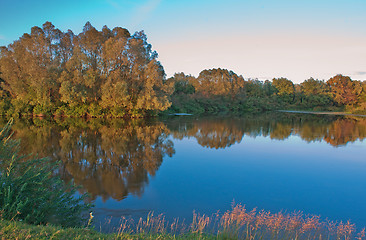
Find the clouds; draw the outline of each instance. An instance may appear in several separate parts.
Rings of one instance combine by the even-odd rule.
[[[0,36],[0,40],[5,40],[6,39],[5,36],[1,35]]]
[[[366,71],[358,71],[354,73],[356,74],[354,75],[366,75]]]
[[[138,8],[137,8],[135,13],[131,21],[131,25],[134,27],[138,26],[140,24],[148,18],[151,13],[155,10],[162,1],[163,0],[148,0]]]

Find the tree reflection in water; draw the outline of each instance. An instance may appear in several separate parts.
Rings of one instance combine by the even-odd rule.
[[[201,146],[216,149],[229,147],[234,144],[242,141],[244,136],[256,137],[259,136],[269,137],[275,140],[282,140],[286,139],[292,135],[295,135],[308,142],[324,141],[336,147],[358,140],[363,140],[366,136],[366,118],[362,117],[345,116],[300,114],[282,113],[271,113],[269,114],[248,115],[239,117],[223,117],[225,118],[215,117],[198,118],[192,117],[176,118],[166,121],[169,129],[172,131],[172,136],[177,139],[189,138],[194,137]]]
[[[150,176],[154,176],[161,164],[165,155],[170,157],[175,153],[172,141],[167,139],[169,131],[163,123],[159,122],[148,123],[141,121],[134,121],[112,120],[107,123],[97,120],[90,120],[89,123],[80,119],[68,119],[67,122],[56,122],[42,121],[43,125],[34,125],[31,121],[19,123],[14,127],[16,137],[22,139],[22,153],[34,152],[42,156],[50,156],[55,160],[62,160],[59,174],[66,181],[73,181],[78,185],[82,185],[82,191],[87,191],[94,200],[96,196],[101,196],[104,201],[111,197],[117,200],[122,200],[129,194],[141,196]]]
[[[132,194],[136,196],[142,196],[145,187],[149,182],[149,176],[154,176],[160,167],[165,156],[172,157],[175,152],[173,143],[169,138],[179,140],[185,138],[195,138],[201,146],[215,149],[226,148],[245,140],[243,136],[250,137],[264,136],[276,140],[283,140],[292,135],[300,136],[306,142],[323,141],[336,147],[352,142],[365,139],[366,135],[366,118],[345,116],[331,116],[299,114],[271,113],[258,115],[248,115],[240,117],[174,117],[166,119],[162,122],[157,120],[148,122],[141,120],[126,121],[122,120],[80,119],[48,120],[44,119],[16,120],[14,125],[15,137],[21,139],[21,153],[25,154],[34,153],[42,157],[48,156],[55,160],[61,160],[61,165],[58,173],[66,181],[73,181],[78,185],[82,185],[82,190],[90,194],[92,199],[101,196],[104,201],[110,198],[121,200]]]
[[[148,175],[154,176],[161,164],[165,155],[172,156],[174,153],[173,142],[167,139],[169,132],[165,125],[161,123],[157,123],[150,125],[146,125],[142,123],[129,122],[112,126],[102,126],[97,131],[88,129],[71,131],[65,129],[61,134],[62,137],[60,141],[61,150],[61,158],[64,163],[64,167],[69,176],[65,175],[65,179],[73,178],[76,184],[80,184],[94,197],[99,195],[105,200],[111,197],[117,200],[122,200],[130,193],[138,196],[142,195],[144,187],[148,182]]]

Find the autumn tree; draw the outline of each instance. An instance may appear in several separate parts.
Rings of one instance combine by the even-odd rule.
[[[84,27],[82,32],[78,36],[73,36],[72,32],[69,32],[65,40],[72,37],[73,52],[71,58],[69,58],[65,65],[65,69],[62,74],[59,80],[61,84],[60,92],[62,101],[67,103],[73,106],[82,103],[86,103],[97,102],[100,98],[100,90],[102,81],[101,76],[101,55],[103,40],[104,40],[101,32],[97,31],[88,21]]]
[[[358,101],[357,99],[358,105],[356,111],[360,111],[362,112],[366,111],[366,81],[362,81],[364,82],[361,82],[362,90],[358,97]]]
[[[60,61],[58,48],[61,32],[55,28],[51,23],[47,22],[41,27],[33,27],[30,34],[25,34],[18,40],[6,47],[1,47],[0,62],[0,68],[4,82],[1,86],[9,93],[13,100],[34,106],[41,106],[41,112],[43,107],[51,105],[52,102],[57,101],[58,95],[58,86],[57,79],[61,71],[60,66]]]
[[[327,94],[329,90],[329,89],[326,83],[323,81],[316,79],[316,80],[313,78],[309,78],[300,84],[300,88],[301,90],[304,94],[310,96],[308,95]]]
[[[172,112],[214,113],[260,111],[292,107],[309,109],[318,107],[327,108],[334,105],[333,99],[340,106],[346,105],[357,111],[364,111],[366,107],[366,90],[365,83],[353,81],[348,77],[338,75],[325,82],[311,78],[296,86],[287,78],[275,78],[271,81],[261,81],[257,79],[246,80],[232,71],[220,68],[201,71],[197,78],[180,73],[167,80],[164,69],[158,59],[158,55],[147,40],[146,34],[142,31],[132,34],[126,29],[119,27],[111,29],[104,25],[100,32],[87,21],[80,34],[75,34],[70,30],[63,32],[58,29],[50,22],[46,22],[40,27],[32,27],[31,32],[27,33],[6,47],[0,47],[0,89],[1,100],[0,113],[10,115],[28,114],[43,115],[86,116],[95,117],[104,115],[138,117],[156,114],[167,109]]]
[[[103,27],[103,34],[110,37],[106,40],[103,46],[102,58],[103,60],[103,69],[102,74],[105,81],[101,87],[101,105],[113,112],[113,115],[117,116],[125,114],[129,103],[129,98],[127,81],[128,65],[128,60],[126,52],[128,40],[130,38],[130,34],[127,29],[119,28],[114,28],[111,32],[107,27]]]
[[[233,97],[239,94],[244,85],[244,80],[242,76],[239,76],[232,71],[226,69],[222,69],[218,68],[219,69],[202,70],[193,85],[197,92],[207,96],[224,95]]]
[[[170,105],[168,98],[172,91],[172,87],[165,83],[165,73],[163,68],[159,61],[157,61],[157,53],[152,50],[152,46],[147,42],[147,38],[144,32],[142,31],[134,34],[128,41],[128,46],[126,50],[127,58],[128,59],[126,73],[127,92],[129,96],[129,101],[128,110],[133,115],[141,115],[153,113],[155,111],[161,111],[167,109]]]
[[[277,95],[283,96],[286,95],[293,95],[295,90],[294,85],[291,81],[286,78],[275,78],[272,80],[272,84],[277,90]]]
[[[134,116],[139,116],[149,114],[167,109],[170,105],[168,98],[172,91],[172,86],[166,83],[164,70],[157,58],[157,53],[152,50],[152,46],[147,41],[147,37],[143,31],[138,32],[131,36],[126,29],[116,28],[112,32],[112,37],[107,40],[103,46],[102,58],[103,62],[103,75],[105,80],[101,87],[102,95],[101,102],[102,106],[109,108],[120,108],[120,110]]]
[[[329,87],[324,81],[312,78],[309,78],[303,82],[298,85],[298,89],[296,92],[296,97],[300,103],[296,103],[303,107],[307,109],[310,108],[320,107],[321,108],[325,108],[333,105],[333,102],[330,93]]]
[[[195,93],[195,88],[193,85],[194,81],[196,80],[194,76],[189,75],[185,75],[182,71],[181,73],[175,73],[173,77],[172,77],[167,80],[168,82],[172,82],[174,85],[174,90],[173,94],[191,94]]]
[[[3,89],[2,85],[4,82],[5,81],[1,78],[0,79],[0,100],[2,100],[6,98],[7,96],[7,92]],[[0,76],[1,76],[1,72],[0,71]]]
[[[67,109],[83,109],[77,112],[77,116],[82,116],[99,106],[105,108],[107,112],[114,111],[120,116],[128,115],[133,116],[142,116],[155,113],[166,109],[171,105],[168,98],[172,91],[172,87],[166,82],[164,69],[157,59],[157,54],[148,42],[144,31],[138,32],[131,36],[127,29],[117,27],[112,30],[106,26],[100,31],[93,27],[90,22],[86,23],[81,33],[77,35],[70,30],[62,32],[54,27],[51,22],[47,22],[41,27],[33,27],[30,34],[25,34],[18,40],[6,47],[2,47],[0,51],[0,70],[2,79],[1,88],[8,93],[15,105],[21,102],[23,107],[31,107],[27,110],[18,108],[16,111],[28,112],[34,108],[33,113],[44,112],[44,106],[51,106],[58,109],[63,115]],[[69,111],[69,114],[74,115],[75,111]]]
[[[94,198],[100,195],[104,201],[110,198],[121,200],[130,194],[141,196],[145,187],[149,180],[149,176],[154,176],[162,163],[165,156],[171,156],[175,153],[173,142],[168,139],[169,131],[164,124],[160,123],[152,125],[148,125],[138,120],[134,120],[129,122],[118,122],[113,121],[114,126],[100,126],[97,131],[87,128],[83,130],[77,129],[70,127],[60,133],[62,137],[59,142],[60,148],[60,158],[63,162],[64,174],[63,178],[66,180],[71,180],[80,185]]]
[[[350,77],[341,75],[339,74],[329,79],[327,82],[334,99],[338,104],[343,105],[352,105],[356,103],[358,98],[358,97],[362,91],[362,86],[360,82],[358,81],[353,81]]]

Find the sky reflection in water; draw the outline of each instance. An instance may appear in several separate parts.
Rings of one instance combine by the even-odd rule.
[[[148,212],[164,213],[169,218],[178,217],[190,220],[193,211],[209,214],[230,209],[232,202],[245,204],[249,209],[256,207],[274,212],[300,210],[307,214],[316,214],[334,220],[352,221],[360,226],[366,226],[366,157],[366,144],[362,141],[366,136],[366,118],[360,118],[336,116],[320,116],[280,113],[238,117],[212,117],[208,118],[184,117],[177,117],[151,122],[99,122],[88,123],[56,122],[43,124],[17,123],[14,127],[17,136],[22,138],[23,153],[31,151],[61,159],[63,164],[60,170],[61,177],[67,181],[73,179],[92,195],[96,205],[95,213],[97,220],[103,221],[111,216],[118,219],[121,215],[144,216]]]

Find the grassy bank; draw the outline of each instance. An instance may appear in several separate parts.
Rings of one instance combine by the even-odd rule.
[[[104,239],[115,239],[117,236],[113,235],[108,236],[97,232],[93,230],[78,228],[65,228],[53,226],[45,226],[41,225],[37,226],[16,221],[0,220],[0,235],[2,239]]]
[[[179,235],[170,234],[166,233],[119,233],[112,233],[108,234],[99,232],[95,230],[86,228],[65,228],[54,226],[32,225],[16,221],[0,220],[0,233],[1,239],[15,239],[19,240],[26,239],[58,239],[62,240],[69,239],[86,239],[90,240],[97,239],[107,239],[105,240],[114,239],[152,239],[200,239],[215,239],[215,236],[207,236],[200,234],[190,233]]]
[[[4,239],[248,239],[253,240],[258,239],[318,240],[328,239],[347,240],[356,239],[361,240],[365,239],[365,229],[360,231],[356,229],[355,225],[348,222],[334,222],[327,220],[322,220],[319,216],[309,215],[304,215],[300,212],[288,213],[271,213],[263,210],[259,211],[255,209],[247,210],[244,205],[233,205],[232,209],[222,214],[215,214],[211,216],[202,215],[193,213],[193,218],[190,225],[176,219],[172,222],[166,221],[163,215],[154,216],[153,214],[149,214],[145,219],[141,219],[136,222],[130,219],[122,218],[119,226],[114,229],[114,233],[107,234],[98,232],[92,229],[84,228],[65,228],[48,225],[29,225],[21,222],[4,220],[0,220],[0,236]]]

